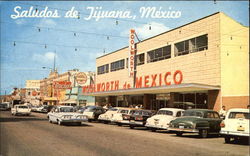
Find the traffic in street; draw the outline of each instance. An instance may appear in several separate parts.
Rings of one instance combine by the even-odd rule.
[[[180,138],[173,133],[161,130],[156,132],[152,132],[144,127],[136,127],[130,130],[129,126],[118,126],[114,124],[105,124],[97,122],[83,122],[82,126],[76,125],[60,125],[51,123],[50,124],[46,114],[36,113],[32,112],[30,116],[12,116],[9,111],[1,111],[0,126],[1,124],[1,155],[6,156],[25,156],[34,155],[38,156],[43,155],[65,155],[69,156],[86,155],[105,155],[109,156],[114,155],[154,155],[189,156],[193,155],[198,156],[249,156],[249,147],[247,143],[243,142],[234,141],[229,144],[224,144],[224,138],[212,135],[207,138],[199,138],[199,136],[191,134],[184,134]]]

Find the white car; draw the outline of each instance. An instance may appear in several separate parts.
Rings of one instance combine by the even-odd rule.
[[[147,121],[145,125],[147,128],[153,130],[151,131],[155,131],[159,129],[164,130],[168,130],[170,121],[171,121],[181,116],[183,116],[182,115],[184,111],[183,109],[173,108],[160,108],[162,109],[158,110],[157,114],[147,119]]]
[[[114,114],[115,114],[121,109],[123,108],[120,107],[114,107],[109,109],[103,114],[99,115],[98,120],[105,123],[110,123]]]
[[[123,125],[127,125],[131,122],[129,121],[130,119],[130,115],[132,115],[135,111],[136,110],[138,109],[136,108],[122,108],[115,114],[114,114],[111,120],[111,122],[115,123],[119,126]]]
[[[31,113],[31,109],[26,105],[14,105],[13,109],[12,107],[11,110],[11,114],[14,115],[30,115]]]
[[[221,129],[220,134],[225,138],[225,142],[228,143],[230,142],[231,138],[237,139],[244,138],[248,139],[250,135],[249,132],[249,122],[250,116],[249,109],[245,109],[235,108],[228,110],[228,111],[226,115],[225,120],[222,121],[220,125],[221,127]]]
[[[77,112],[75,112],[75,108],[74,110],[73,106],[57,106],[53,108],[47,115],[50,123],[56,123],[60,125],[62,125],[64,123],[78,123],[76,124],[81,125],[83,121],[84,122],[88,120],[87,116]]]

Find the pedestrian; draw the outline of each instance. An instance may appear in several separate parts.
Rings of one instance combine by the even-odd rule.
[[[222,106],[221,110],[219,112],[220,117],[225,118],[226,114],[226,107],[224,106]]]

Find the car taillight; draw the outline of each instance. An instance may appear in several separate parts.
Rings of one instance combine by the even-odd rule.
[[[136,117],[136,120],[143,120],[143,117]]]
[[[225,127],[225,124],[223,120],[220,124],[220,127]]]

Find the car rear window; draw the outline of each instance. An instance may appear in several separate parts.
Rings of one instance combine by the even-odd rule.
[[[18,106],[18,108],[22,108],[27,109],[29,107],[25,106]]]
[[[194,111],[184,111],[183,117],[184,116],[190,116],[203,117],[203,113],[202,112]]]
[[[229,117],[227,118],[232,119],[236,119],[241,118],[246,119],[250,119],[250,113],[244,112],[230,112]]]
[[[172,116],[173,114],[173,112],[168,110],[160,110],[156,113],[159,115],[168,115]]]

